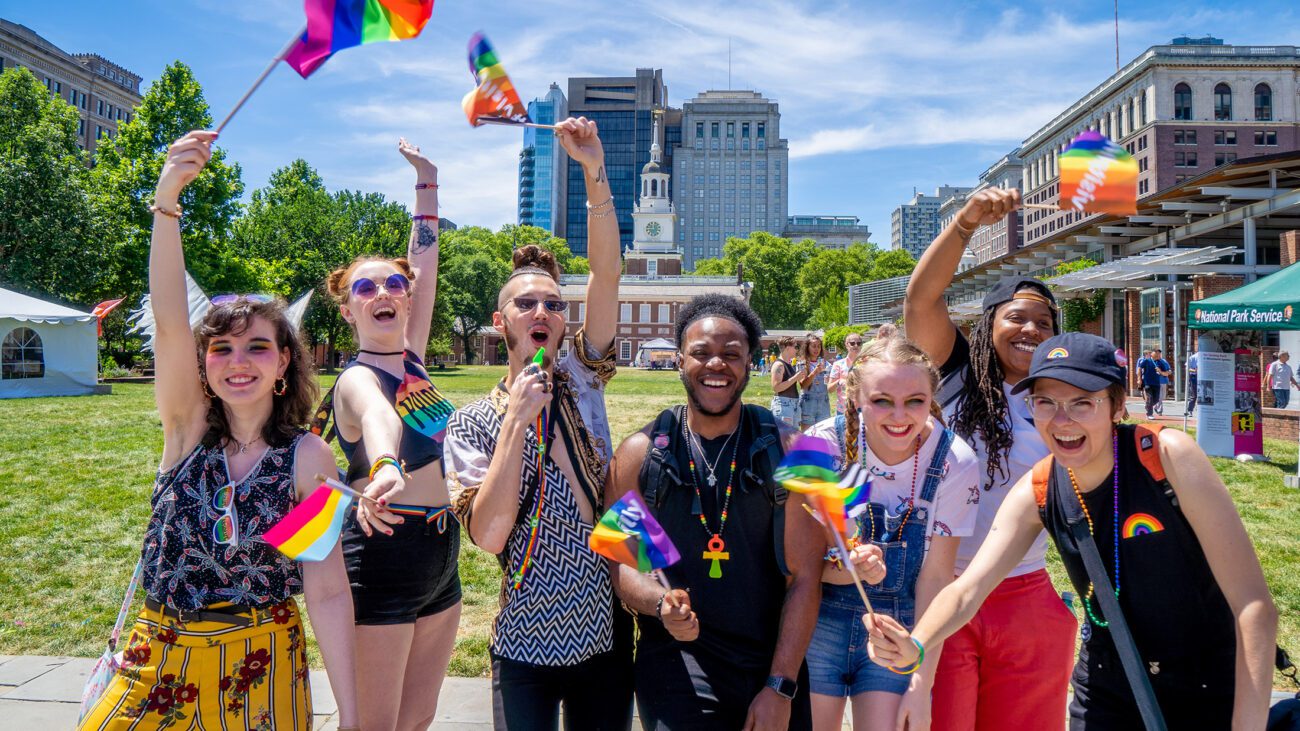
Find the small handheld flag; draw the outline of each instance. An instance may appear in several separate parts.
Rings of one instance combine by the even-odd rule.
[[[543,126],[532,123],[518,93],[499,60],[494,49],[483,34],[479,31],[470,40],[468,46],[468,60],[471,73],[475,79],[477,87],[464,96],[462,106],[470,124],[475,127],[485,123],[536,126]]]
[[[1060,179],[1059,208],[1063,210],[1129,215],[1136,214],[1138,164],[1131,154],[1096,131],[1089,130],[1081,133],[1059,157]]]
[[[103,333],[102,323],[109,313],[123,302],[124,298],[117,298],[119,299],[110,300],[99,303],[93,309],[91,314],[97,317],[98,323],[98,335],[102,337]]]
[[[434,0],[305,0],[304,7],[307,23],[306,30],[283,59],[305,79],[321,66],[334,53],[344,49],[374,42],[406,40],[418,36],[431,16]]]
[[[263,535],[264,540],[292,559],[303,561],[320,561],[326,558],[339,538],[344,518],[348,510],[356,499],[363,498],[359,493],[336,481],[317,475],[322,484],[301,503],[292,510]]]
[[[681,559],[680,554],[637,492],[631,491],[626,494],[606,512],[595,526],[589,540],[589,546],[595,552],[645,573],[672,565]]]

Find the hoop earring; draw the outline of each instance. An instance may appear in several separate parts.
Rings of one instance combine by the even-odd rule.
[[[283,396],[287,391],[287,380],[283,378],[278,378],[274,384],[273,393],[278,396]]]
[[[200,379],[201,389],[206,397],[212,400],[216,400],[217,398],[216,394],[211,389],[206,379],[205,375],[201,375]]]

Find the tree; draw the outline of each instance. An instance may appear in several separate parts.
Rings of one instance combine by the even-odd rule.
[[[698,276],[728,276],[733,275],[737,272],[734,263],[729,270],[727,260],[712,258],[710,259],[702,259],[695,262],[695,268],[692,274]]]
[[[753,232],[746,238],[730,237],[724,245],[721,267],[704,260],[697,263],[696,274],[708,273],[727,274],[737,272],[739,267],[743,267],[743,278],[755,284],[750,303],[767,328],[798,328],[804,326],[808,314],[802,310],[796,282],[793,276],[817,251],[817,245],[808,239],[796,243],[766,232]]]
[[[1085,324],[1096,320],[1104,315],[1107,290],[1102,289],[1085,296],[1069,299],[1061,299],[1059,305],[1062,316],[1062,327],[1065,332],[1080,332]],[[1058,264],[1055,270],[1057,276],[1077,272],[1094,266],[1098,263],[1091,259],[1084,258]]]
[[[453,335],[460,339],[467,363],[474,363],[475,354],[471,341],[481,327],[490,323],[497,306],[497,296],[508,278],[510,269],[504,261],[493,257],[486,251],[468,251],[440,261],[439,289],[437,309],[445,311],[443,317],[451,317]]]
[[[872,281],[910,275],[916,266],[916,261],[909,252],[903,249],[894,249],[879,253],[874,260],[871,275],[866,281]]]
[[[880,253],[873,245],[855,243],[844,249],[818,249],[799,270],[796,280],[798,285],[802,310],[807,313],[816,313],[825,301],[832,299],[833,303],[821,318],[822,322],[814,327],[823,327],[847,323],[847,289],[850,285],[874,279],[874,264]],[[829,322],[823,321],[837,310],[839,299],[843,300],[844,320]]]
[[[96,244],[87,185],[89,172],[77,143],[78,113],[59,97],[54,95],[25,68],[17,67],[0,74],[0,281],[16,288],[85,304],[93,304],[98,293],[97,280],[104,263],[102,252]]]
[[[821,300],[813,311],[807,325],[811,329],[826,329],[847,324],[849,315],[849,302],[847,288],[830,292]]]

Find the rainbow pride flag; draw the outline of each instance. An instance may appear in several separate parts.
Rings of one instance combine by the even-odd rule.
[[[599,554],[644,572],[664,568],[680,560],[680,554],[662,528],[654,518],[638,493],[631,490],[605,513],[593,529],[589,542],[591,549]]]
[[[870,479],[856,462],[842,476],[833,469],[838,455],[835,446],[827,440],[809,436],[800,436],[792,449],[788,450],[773,477],[791,491],[806,495],[817,515],[829,526],[844,534],[849,520],[865,510],[870,496]]]
[[[321,66],[334,52],[372,42],[397,41],[413,38],[419,34],[431,16],[434,0],[303,0],[308,29],[283,59],[305,79]]]
[[[293,509],[263,535],[264,540],[292,559],[303,561],[320,561],[326,558],[339,538],[344,519],[357,494],[345,486],[332,480],[326,480],[305,500]]]
[[[502,124],[520,124],[530,122],[526,108],[500,62],[495,51],[482,32],[478,32],[470,40],[468,46],[469,68],[478,86],[463,98],[462,106],[471,125],[476,127],[486,122]]]
[[[1136,214],[1138,164],[1131,154],[1096,131],[1088,130],[1077,136],[1071,144],[1059,157],[1060,179],[1059,206],[1061,210],[1074,210],[1092,213],[1106,213],[1120,215]]]

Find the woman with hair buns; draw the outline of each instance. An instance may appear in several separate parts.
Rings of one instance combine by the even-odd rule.
[[[416,203],[406,258],[362,256],[328,276],[328,289],[355,334],[359,355],[343,370],[332,393],[335,429],[348,464],[346,482],[372,500],[358,501],[355,514],[344,526],[343,547],[355,605],[359,696],[362,726],[367,731],[425,729],[433,722],[440,688],[452,653],[461,607],[461,588],[458,575],[459,529],[448,509],[449,501],[442,461],[444,430],[453,407],[431,383],[423,364],[435,302],[438,260],[437,169],[427,157],[403,139],[397,148],[416,171]],[[322,415],[318,414],[317,429],[324,428]]]

